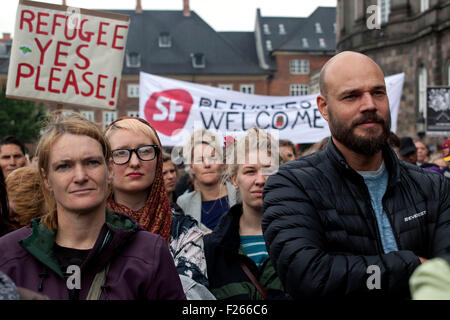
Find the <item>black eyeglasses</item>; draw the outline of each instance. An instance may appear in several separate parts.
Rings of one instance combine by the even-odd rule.
[[[122,165],[128,163],[131,158],[132,153],[135,152],[138,158],[143,161],[150,161],[155,159],[159,151],[159,145],[146,145],[136,148],[132,149],[124,148],[120,149],[112,150],[112,156],[113,162],[117,165]]]

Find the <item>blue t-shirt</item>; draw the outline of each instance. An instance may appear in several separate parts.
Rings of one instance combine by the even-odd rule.
[[[383,248],[385,253],[387,253],[398,250],[397,244],[387,215],[383,208],[382,199],[386,191],[388,180],[388,173],[383,160],[383,163],[377,171],[357,171],[363,177],[371,198],[371,202],[376,218]]]
[[[215,200],[209,201],[202,201],[201,214],[201,222],[207,227],[212,230],[214,230],[219,221],[223,214],[229,210],[228,195],[223,197]]]

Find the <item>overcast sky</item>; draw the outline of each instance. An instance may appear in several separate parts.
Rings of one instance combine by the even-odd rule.
[[[256,9],[260,7],[262,16],[307,17],[319,6],[336,6],[336,0],[227,0],[190,0],[190,9],[194,11],[210,25],[215,31],[253,31],[256,13]],[[65,0],[68,6],[92,9],[134,9],[136,5],[136,0]],[[16,12],[19,0],[1,0],[0,9],[0,34],[6,32],[13,34],[15,21]],[[183,0],[141,0],[143,10],[182,10],[183,4]],[[62,0],[48,0],[43,2],[61,4]]]

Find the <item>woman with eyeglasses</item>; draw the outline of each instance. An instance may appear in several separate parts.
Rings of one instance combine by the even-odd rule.
[[[140,118],[132,117],[123,117],[116,120],[106,128],[105,134],[112,148],[113,175],[112,192],[107,202],[108,207],[114,211],[123,212],[137,221],[144,229],[162,236],[168,243],[184,288],[187,299],[215,299],[206,288],[208,284],[206,272],[206,265],[203,248],[203,234],[196,222],[192,217],[171,209],[169,200],[166,193],[163,176],[163,163],[161,145],[158,135],[148,122]]]

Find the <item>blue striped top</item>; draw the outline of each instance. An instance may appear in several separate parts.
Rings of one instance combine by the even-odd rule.
[[[262,266],[269,256],[266,247],[263,235],[248,235],[244,236],[240,236],[240,242],[244,250],[249,258],[253,260],[258,267],[259,268]]]

